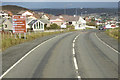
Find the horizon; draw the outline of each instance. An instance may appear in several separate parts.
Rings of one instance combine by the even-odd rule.
[[[31,9],[45,9],[49,8],[54,9],[63,9],[67,8],[65,9],[74,8],[118,8],[118,2],[4,2],[0,5],[2,6],[7,5],[14,5],[26,8]]]

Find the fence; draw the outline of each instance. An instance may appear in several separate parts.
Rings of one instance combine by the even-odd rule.
[[[49,30],[51,31],[37,32],[27,32],[26,35],[26,40],[24,37],[24,33],[21,33],[21,35],[12,33],[13,32],[5,32],[1,31],[0,34],[1,32],[1,39],[2,43],[1,41],[1,47],[0,47],[2,50],[6,50],[5,49],[14,45],[15,45],[28,41],[33,40],[37,38],[49,35],[61,33],[66,32],[66,30]],[[22,38],[19,37],[20,35],[21,37]],[[15,36],[16,36],[16,37],[15,38]]]

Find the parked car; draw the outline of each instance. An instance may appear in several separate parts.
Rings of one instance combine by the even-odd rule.
[[[103,26],[99,26],[99,30],[104,30],[104,27]]]

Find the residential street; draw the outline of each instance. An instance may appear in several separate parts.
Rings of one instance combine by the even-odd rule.
[[[116,52],[105,44],[102,43],[97,36],[97,35],[100,37],[98,30],[93,30],[95,29],[91,30],[79,31],[74,32],[70,32],[58,35],[44,42],[38,46],[27,55],[23,58],[2,77],[5,78],[78,78],[79,75],[82,78],[117,78],[118,76],[118,54],[120,54]],[[78,75],[76,72],[76,65],[78,68]],[[75,63],[74,58],[76,58],[76,62],[78,63]],[[118,46],[117,44],[113,46]],[[74,49],[75,51],[72,50]]]

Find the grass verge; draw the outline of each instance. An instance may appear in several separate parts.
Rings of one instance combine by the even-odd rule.
[[[116,39],[119,39],[120,35],[119,29],[120,29],[120,28],[115,28],[113,29],[107,29],[105,32],[110,36]]]
[[[30,41],[44,36],[53,35],[53,34],[60,34],[60,33],[71,32],[71,31],[75,31],[75,30],[56,31],[56,32],[37,32],[35,33],[35,32],[33,32],[29,34],[28,32],[25,40],[23,36],[25,35],[21,34],[21,39],[19,39],[19,37],[17,36],[17,39],[15,39],[14,35],[12,35],[11,37],[8,37],[8,38],[7,37],[2,39],[2,43],[1,44],[2,46],[0,48],[3,51],[12,46],[14,46],[18,44],[20,44],[25,42]],[[4,36],[8,36],[8,35],[4,35]],[[1,48],[2,47],[2,48]]]

